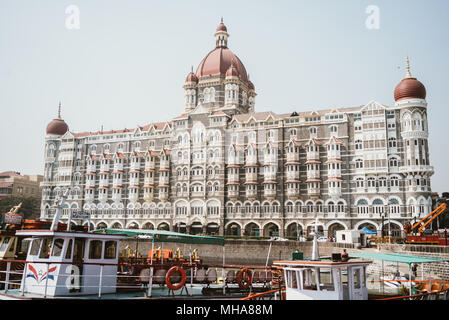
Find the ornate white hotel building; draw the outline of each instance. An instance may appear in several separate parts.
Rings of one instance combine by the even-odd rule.
[[[93,227],[163,229],[182,232],[230,235],[297,237],[298,232],[308,233],[317,216],[324,235],[332,236],[335,230],[367,227],[380,233],[384,226],[399,234],[405,222],[428,213],[431,208],[430,178],[434,171],[429,160],[426,91],[422,83],[411,76],[408,61],[406,77],[400,81],[394,92],[395,106],[388,106],[372,101],[363,106],[282,114],[255,111],[255,89],[242,62],[229,48],[227,28],[222,21],[215,32],[215,48],[206,55],[196,70],[189,73],[183,86],[185,93],[184,113],[168,122],[157,122],[131,129],[79,133],[71,132],[59,115],[47,125],[45,143],[45,166],[41,218],[52,219],[54,200],[69,187],[70,191],[64,211],[63,222],[70,210],[89,212]],[[85,225],[88,221],[73,221]]]

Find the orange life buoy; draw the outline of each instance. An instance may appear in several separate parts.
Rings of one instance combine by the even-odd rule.
[[[237,277],[237,281],[240,288],[243,289],[248,289],[251,283],[252,277],[252,271],[247,268],[242,268],[239,272]],[[247,276],[247,281],[244,285],[244,281],[243,274],[246,274]]]
[[[171,268],[170,268],[167,273],[165,278],[166,282],[168,288],[172,290],[178,290],[183,287],[186,281],[186,274],[184,270],[180,267],[179,266],[175,266]],[[173,285],[171,282],[170,277],[172,273],[176,272],[177,271],[181,273],[182,280],[176,285]]]

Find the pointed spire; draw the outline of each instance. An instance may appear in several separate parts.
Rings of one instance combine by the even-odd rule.
[[[406,74],[406,78],[412,78],[410,71],[410,67],[409,58],[410,57],[406,56],[406,68],[407,72]]]
[[[61,102],[59,102],[58,110],[58,114],[57,118],[60,119],[61,119]]]

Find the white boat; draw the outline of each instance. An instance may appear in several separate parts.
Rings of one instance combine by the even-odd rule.
[[[409,284],[409,280],[407,276],[402,276],[395,274],[391,276],[388,276],[380,277],[380,279],[384,284],[385,285],[392,288],[399,288],[404,285],[408,286]],[[416,283],[412,281],[411,284],[412,286],[416,286]]]
[[[269,281],[262,276],[257,282],[253,284],[250,276],[243,291],[241,287],[246,277],[236,280],[236,272],[232,271],[229,275],[225,275],[224,246],[224,238],[195,236],[165,231],[149,230],[107,229],[95,232],[71,231],[69,223],[66,231],[58,230],[58,221],[64,204],[65,194],[59,204],[50,230],[17,230],[16,235],[30,243],[23,270],[16,272],[9,267],[18,260],[4,260],[6,264],[4,287],[0,292],[0,300],[43,299],[164,299],[180,298],[201,299],[226,296],[226,299],[245,296],[249,290],[265,290]],[[152,253],[137,274],[123,274],[119,268],[119,245],[121,240],[128,239],[131,234],[151,239],[153,253],[155,242],[182,242],[184,238],[187,244],[201,241],[223,246],[223,265],[216,268],[222,268],[222,283],[218,283],[216,269],[211,267],[206,274],[205,268],[197,270],[195,262],[190,259],[181,263],[177,260],[175,265],[163,258],[155,263]],[[21,274],[21,279],[12,281],[12,274]],[[181,273],[181,280],[176,280],[176,286],[170,282]],[[178,272],[170,275],[170,270]]]

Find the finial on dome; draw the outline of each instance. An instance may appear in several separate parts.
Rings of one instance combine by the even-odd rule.
[[[59,102],[58,110],[58,114],[57,118],[60,119],[61,119],[61,102]]]
[[[227,47],[227,40],[229,36],[229,35],[227,32],[227,28],[224,24],[223,22],[223,18],[221,18],[221,22],[220,23],[216,29],[215,38],[216,36],[216,46],[219,47]]]
[[[410,57],[406,56],[406,68],[407,72],[406,74],[406,78],[412,78],[410,71],[410,67],[409,58]]]

